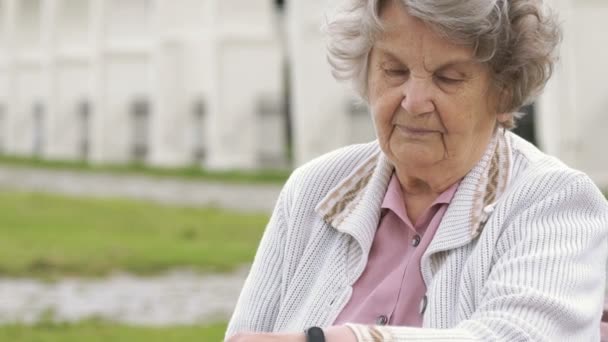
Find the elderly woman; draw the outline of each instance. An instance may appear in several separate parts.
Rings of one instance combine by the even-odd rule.
[[[598,341],[608,254],[608,204],[587,175],[572,169],[508,131],[513,125],[517,109],[533,100],[550,77],[560,33],[555,20],[538,0],[351,0],[327,22],[329,60],[336,78],[352,81],[371,109],[378,141],[347,147],[318,158],[296,170],[283,188],[227,331],[228,341],[292,341],[296,342],[477,340]]]

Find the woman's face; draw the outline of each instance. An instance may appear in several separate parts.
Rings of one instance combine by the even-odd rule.
[[[419,20],[409,15],[403,6],[396,1],[388,1],[380,15],[385,29],[378,37],[369,57],[368,94],[376,131],[382,150],[397,167],[423,170],[437,166],[449,168],[472,168],[484,152],[497,121],[495,92],[491,90],[491,75],[487,65],[475,62],[471,48],[453,43],[437,34]]]

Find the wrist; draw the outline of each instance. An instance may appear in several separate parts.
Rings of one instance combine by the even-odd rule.
[[[329,327],[324,329],[326,342],[358,342],[357,338],[353,331],[346,325],[336,326]]]

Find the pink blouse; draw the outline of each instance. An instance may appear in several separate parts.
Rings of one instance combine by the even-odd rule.
[[[335,320],[334,325],[349,323],[410,326],[419,328],[422,324],[422,317],[426,304],[425,292],[426,288],[420,270],[420,259],[432,239],[447,208],[455,193],[459,183],[455,183],[441,194],[413,225],[409,218],[404,204],[403,195],[398,178],[393,174],[382,204],[383,214],[374,238],[365,270],[353,286],[353,292],[350,300]]]

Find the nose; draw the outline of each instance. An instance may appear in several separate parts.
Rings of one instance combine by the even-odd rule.
[[[403,99],[400,105],[409,113],[415,115],[430,113],[435,110],[435,106],[433,102],[431,86],[426,78],[421,78],[411,77],[403,86]]]

